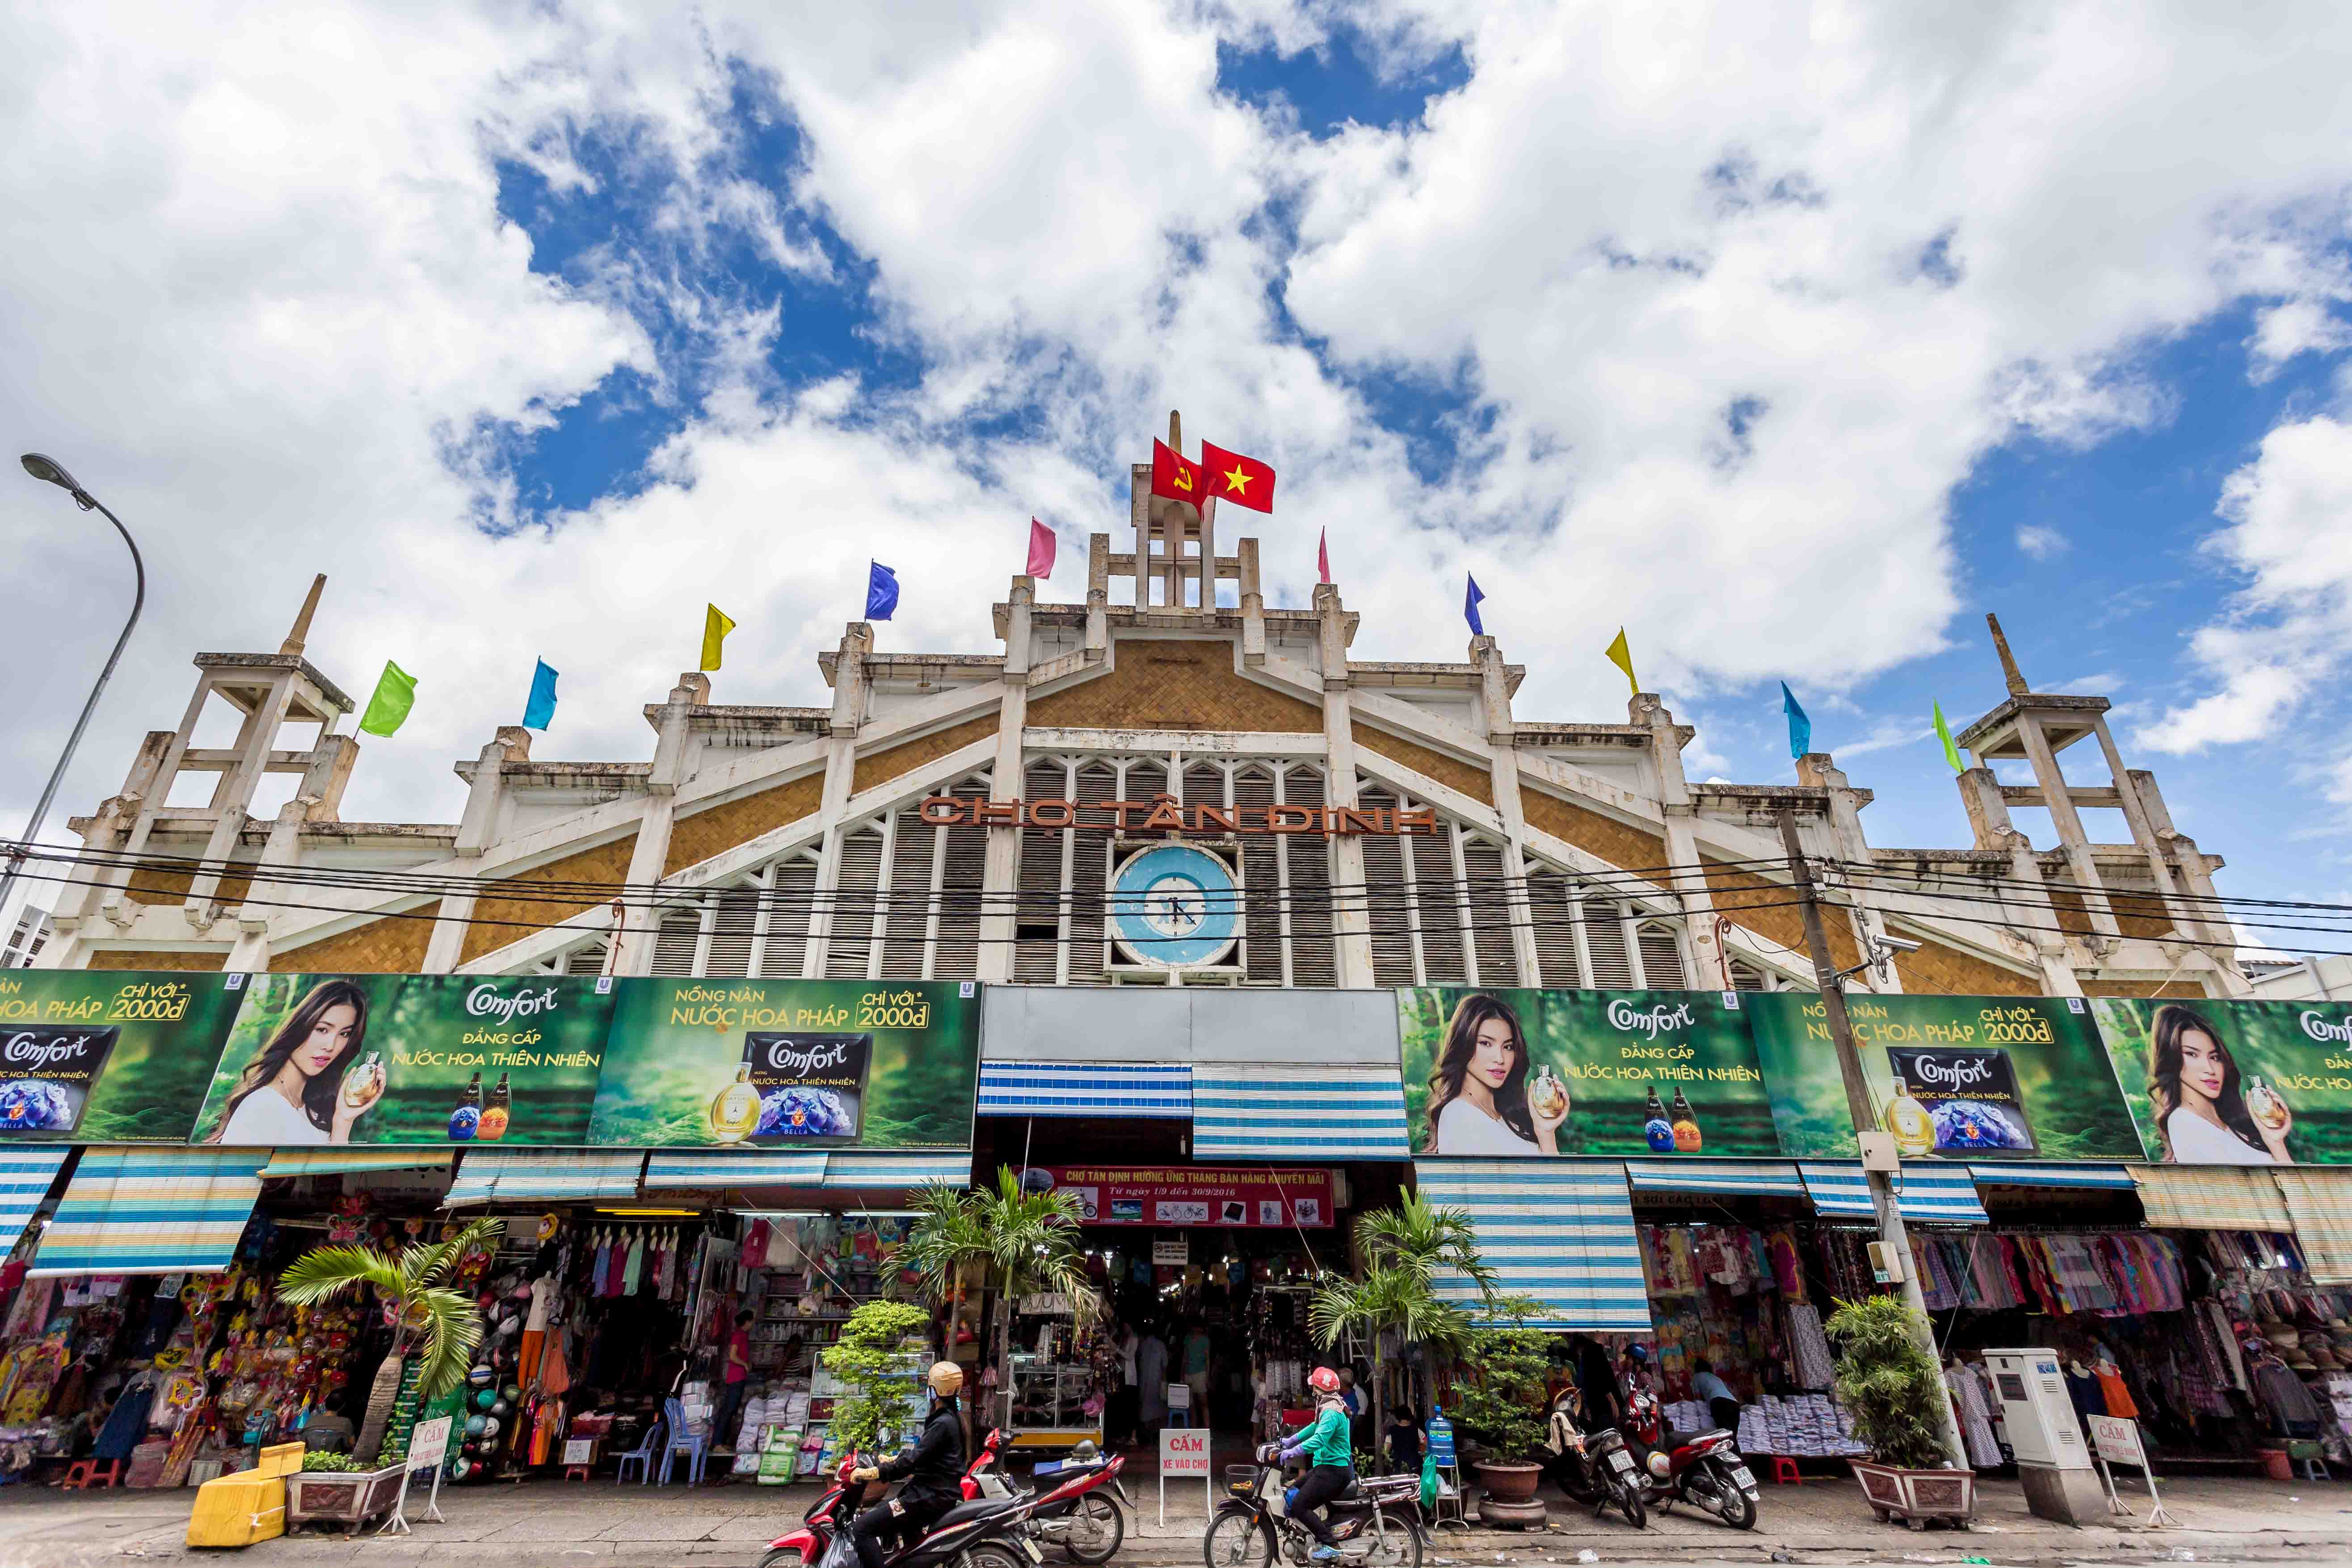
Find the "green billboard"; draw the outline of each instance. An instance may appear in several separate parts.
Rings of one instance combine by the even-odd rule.
[[[968,1146],[977,1089],[981,1002],[973,982],[635,979],[621,984],[588,1141],[602,1145],[911,1148]]]
[[[1849,994],[1847,1003],[1876,1124],[1894,1133],[1906,1157],[2062,1161],[2136,1159],[2141,1144],[2086,1003],[2074,999]],[[1852,1159],[1857,1152],[1848,1102],[1822,1003],[1815,993],[1750,994],[1744,999],[1782,1150],[1791,1156]]]
[[[584,1144],[613,1011],[613,981],[585,977],[272,973],[250,976],[241,1010],[213,1068],[190,1141],[254,1146],[445,1143]]]
[[[240,1005],[242,974],[76,971],[0,971],[0,1140],[103,1142],[184,1141],[223,1040]]]
[[[1742,994],[1714,992],[1625,992],[1423,987],[1399,991],[1402,1075],[1410,1136],[1415,1153],[1439,1156],[1648,1155],[1777,1156],[1772,1111],[1745,1017]]]
[[[2092,1005],[2149,1161],[2189,1163],[2352,1163],[2352,1005],[2323,1003],[2100,998]]]

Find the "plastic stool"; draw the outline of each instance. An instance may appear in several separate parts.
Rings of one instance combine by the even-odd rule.
[[[1802,1485],[1801,1475],[1794,1459],[1787,1456],[1773,1456],[1771,1479],[1774,1484]]]
[[[1170,1408],[1162,1424],[1165,1428],[1188,1428],[1192,1427],[1191,1412],[1186,1409]]]
[[[588,1482],[591,1479],[591,1466],[584,1464],[577,1464],[565,1466],[563,1479]]]
[[[106,1489],[119,1487],[123,1461],[117,1459],[102,1461],[84,1459],[72,1462],[62,1479],[57,1483],[58,1489]]]

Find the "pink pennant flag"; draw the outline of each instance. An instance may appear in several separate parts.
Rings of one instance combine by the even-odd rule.
[[[1332,584],[1328,554],[1328,530],[1318,531],[1318,583],[1324,584]]]
[[[1055,560],[1057,546],[1056,534],[1033,517],[1030,530],[1026,574],[1034,578],[1044,579],[1050,577]]]

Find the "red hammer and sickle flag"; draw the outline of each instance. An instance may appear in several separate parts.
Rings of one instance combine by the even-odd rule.
[[[1200,465],[1183,457],[1163,442],[1154,439],[1150,493],[1199,508],[1209,489]]]
[[[1205,470],[1211,492],[1219,501],[1270,513],[1276,479],[1275,470],[1264,462],[1229,451],[1203,441],[1201,467]]]

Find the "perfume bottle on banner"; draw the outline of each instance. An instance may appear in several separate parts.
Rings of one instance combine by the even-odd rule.
[[[482,1094],[479,1071],[475,1071],[457,1104],[451,1112],[448,1123],[448,1136],[453,1141],[465,1142],[476,1139],[481,1118]]]
[[[482,1110],[478,1127],[477,1138],[481,1141],[500,1141],[509,1128],[511,1111],[511,1095],[509,1074],[502,1071]]]
[[[1891,1079],[1893,1096],[1883,1116],[1884,1128],[1892,1137],[1901,1155],[1918,1156],[1932,1152],[1936,1145],[1935,1123],[1924,1106],[1911,1093],[1903,1077],[1898,1074]]]
[[[761,1103],[758,1090],[751,1083],[751,1067],[748,1061],[738,1066],[731,1079],[714,1095],[709,1109],[709,1121],[714,1141],[724,1145],[740,1142],[751,1134],[760,1120]]]
[[[1539,1120],[1551,1121],[1562,1116],[1568,1109],[1570,1098],[1567,1088],[1553,1072],[1549,1063],[1539,1065],[1537,1076],[1528,1088],[1528,1096],[1529,1108]]]
[[[1679,1085],[1675,1090],[1669,1112],[1674,1147],[1676,1152],[1692,1153],[1698,1152],[1702,1145],[1702,1136],[1694,1110]]]
[[[1675,1146],[1675,1131],[1654,1086],[1648,1092],[1644,1113],[1644,1139],[1652,1152],[1662,1153],[1674,1153]]]

